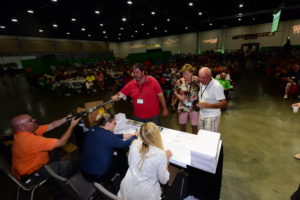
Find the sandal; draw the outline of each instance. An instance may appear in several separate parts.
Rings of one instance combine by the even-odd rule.
[[[295,158],[299,160],[300,160],[300,154],[296,154],[295,156],[294,154],[294,158]]]

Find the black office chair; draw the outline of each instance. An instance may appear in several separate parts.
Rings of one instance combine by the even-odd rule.
[[[97,187],[98,192],[99,190],[102,195],[102,198],[103,196],[105,200],[123,200],[123,199],[117,196],[106,189],[105,187],[98,183],[94,182],[94,185],[96,189]]]
[[[42,179],[37,183],[36,183],[33,185],[27,185],[23,183],[14,177],[14,176],[11,172],[11,168],[7,161],[2,157],[0,155],[0,168],[12,181],[16,183],[18,187],[17,194],[17,200],[19,199],[20,193],[20,189],[24,190],[25,191],[31,191],[31,194],[30,199],[33,200],[34,198],[34,194],[35,190],[44,184],[47,180],[42,180]]]
[[[70,178],[68,179],[57,174],[50,166],[46,165],[45,164],[45,168],[50,175],[50,176],[54,178],[55,180],[64,191],[75,200],[89,200],[94,198],[96,193],[96,189],[94,188],[92,183],[87,181],[81,174],[80,172],[77,173]]]

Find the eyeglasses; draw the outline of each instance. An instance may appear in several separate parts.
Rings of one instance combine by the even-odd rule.
[[[24,125],[30,122],[35,122],[37,120],[33,118],[32,118],[27,121],[20,124],[23,125]]]

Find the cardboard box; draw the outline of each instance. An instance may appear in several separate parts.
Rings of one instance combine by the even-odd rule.
[[[85,127],[91,127],[95,125],[96,117],[99,112],[99,109],[96,110],[90,113],[83,119],[85,124]],[[101,101],[97,101],[84,103],[85,108],[79,107],[77,108],[77,112],[79,113],[87,110],[92,107],[97,106],[103,103],[102,99]]]
[[[95,126],[96,117],[98,114],[100,109],[104,109],[106,111],[114,106],[110,103],[90,113],[83,119],[85,123],[85,127],[89,128],[90,127]],[[99,101],[88,102],[84,103],[84,106],[86,107],[77,107],[77,113],[79,113],[87,110],[93,107],[103,104],[103,101],[101,100]]]

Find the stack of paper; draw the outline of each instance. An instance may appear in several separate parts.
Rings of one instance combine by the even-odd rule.
[[[114,132],[116,134],[130,133],[126,131],[131,128],[129,124],[127,124],[128,119],[126,119],[126,115],[123,113],[119,113],[115,115],[116,121],[116,126]]]
[[[190,164],[191,159],[190,152],[190,145],[194,140],[196,136],[191,134],[166,128],[164,128],[161,132],[164,148],[166,150],[171,150],[172,154],[172,157],[170,158],[170,162],[176,165],[186,168],[186,166]]]
[[[217,166],[222,143],[220,139],[220,133],[213,132],[202,130],[199,131],[198,135],[196,135],[184,132],[166,128],[161,128],[161,134],[165,151],[168,149],[172,151],[172,157],[170,158],[170,162],[176,165],[183,167],[187,167],[189,165],[194,167],[211,173],[215,173]],[[125,114],[119,112],[116,116],[117,125],[114,132],[117,134],[124,133],[133,133],[140,128],[143,123],[131,120],[127,120]]]
[[[121,125],[127,123],[128,119],[127,121],[126,116],[124,113],[119,113],[115,115],[116,121],[116,123]]]
[[[198,168],[211,173],[215,173],[217,167],[220,150],[221,150],[222,142],[220,139],[220,133],[212,132],[210,131],[200,130],[197,136],[197,142],[192,145],[194,146],[191,146],[191,163],[190,165],[196,168]]]

